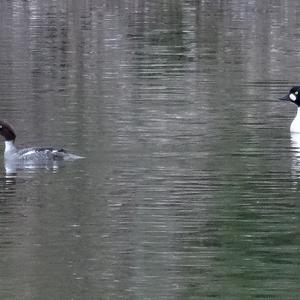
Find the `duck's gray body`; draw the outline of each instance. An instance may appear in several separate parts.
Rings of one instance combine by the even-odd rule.
[[[64,149],[58,149],[51,147],[34,147],[26,148],[19,150],[16,148],[13,141],[5,141],[5,148],[4,155],[5,161],[12,161],[28,163],[32,162],[33,163],[39,163],[53,161],[72,160],[77,159],[82,157],[70,153]]]
[[[15,140],[16,136],[14,131],[10,125],[5,122],[0,121],[0,133],[5,139],[5,147],[4,156],[5,164],[36,165],[46,164],[49,165],[49,163],[53,162],[78,159],[82,157],[70,153],[64,149],[57,149],[53,147],[34,147],[26,148],[18,150],[15,145]]]

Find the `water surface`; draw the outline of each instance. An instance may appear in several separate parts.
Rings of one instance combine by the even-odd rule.
[[[0,2],[0,118],[12,123],[17,132],[18,146],[43,145],[63,146],[87,158],[55,168],[19,170],[15,176],[7,176],[3,169],[0,182],[0,299],[296,299],[299,294],[299,225],[300,139],[289,134],[289,126],[295,114],[294,105],[276,101],[294,84],[299,83],[299,46],[297,12],[300,8],[298,2],[222,1],[46,1],[18,1]]]

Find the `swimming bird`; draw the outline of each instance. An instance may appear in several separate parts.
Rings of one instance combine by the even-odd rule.
[[[73,160],[78,159],[83,157],[75,155],[70,153],[64,149],[59,149],[52,147],[34,147],[26,148],[18,150],[15,144],[16,135],[14,130],[9,124],[5,122],[0,120],[0,134],[4,137],[5,141],[5,145],[4,156],[5,163],[17,163],[31,165],[47,163],[57,161]]]
[[[287,95],[281,98],[279,98],[280,100],[287,101],[291,102],[297,105],[297,113],[294,119],[291,124],[290,129],[291,132],[294,133],[300,133],[300,86],[295,86],[293,87],[292,87]]]

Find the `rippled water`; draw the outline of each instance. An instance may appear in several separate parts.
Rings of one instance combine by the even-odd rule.
[[[299,229],[300,138],[289,134],[289,126],[296,112],[294,105],[276,101],[294,84],[299,83],[300,42],[297,33],[299,3],[295,1],[142,1],[13,1],[0,1],[0,118],[12,123],[17,132],[18,146],[41,145],[63,146],[87,158],[54,168],[19,170],[15,176],[7,176],[3,169],[0,184],[0,299],[297,299],[299,292]]]

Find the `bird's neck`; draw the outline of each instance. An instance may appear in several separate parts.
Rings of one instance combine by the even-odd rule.
[[[8,154],[16,152],[17,150],[16,148],[13,140],[9,140],[11,141],[5,141],[5,149],[4,153],[5,155]]]

